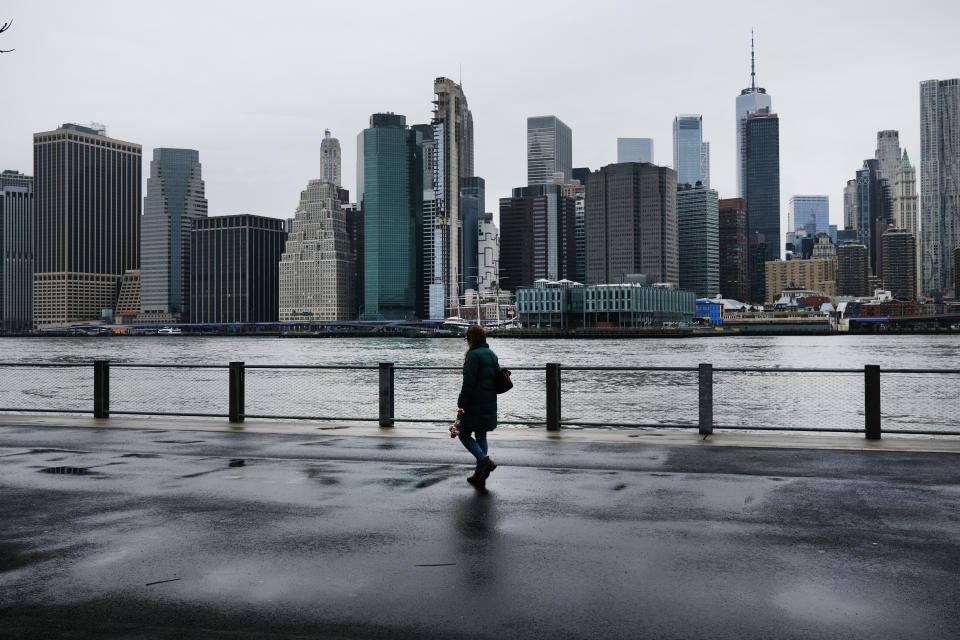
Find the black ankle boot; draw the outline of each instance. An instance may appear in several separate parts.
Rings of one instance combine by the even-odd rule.
[[[492,460],[489,456],[481,459],[478,469],[477,474],[484,483],[492,471],[496,469],[497,465]]]

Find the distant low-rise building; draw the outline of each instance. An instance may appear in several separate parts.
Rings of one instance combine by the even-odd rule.
[[[829,297],[836,295],[837,264],[835,260],[827,259],[817,259],[801,260],[795,259],[787,261],[778,260],[766,262],[766,299],[767,303],[775,301],[781,292],[789,288],[800,288],[812,291]]]
[[[516,294],[516,309],[521,323],[530,326],[552,326],[566,328],[581,326],[630,328],[645,327],[659,327],[666,323],[692,323],[697,309],[693,292],[631,283],[625,284],[607,284],[587,286],[568,281],[553,282],[541,281],[535,287],[519,289]]]
[[[712,298],[701,298],[696,300],[696,318],[707,321],[710,325],[719,326],[723,324],[724,312],[725,307],[721,299]]]

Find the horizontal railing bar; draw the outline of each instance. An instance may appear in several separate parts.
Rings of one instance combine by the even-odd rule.
[[[0,367],[31,367],[54,368],[68,367],[72,368],[87,367],[92,366],[92,361],[85,363],[30,363],[4,362],[0,363]]]
[[[714,367],[713,372],[788,373],[840,373],[863,374],[863,368],[803,368],[771,367]],[[677,371],[694,372],[698,371],[698,367],[652,366],[629,367],[619,366],[590,366],[562,365],[560,369],[570,371]],[[290,369],[377,370],[379,365],[293,365],[271,364],[245,364],[245,369]],[[167,363],[130,363],[110,361],[111,368],[184,368],[207,369],[229,369],[228,365]],[[9,362],[0,362],[0,367],[45,368],[78,368],[91,366],[93,361],[83,363]],[[902,374],[960,374],[960,369],[903,369],[881,368],[881,373]],[[452,366],[394,365],[394,369],[417,370],[460,371],[462,367]],[[544,366],[519,365],[507,367],[513,370],[524,370],[537,371],[544,370]]]
[[[941,431],[923,430],[903,429],[884,427],[883,432],[884,436],[901,434],[910,435],[931,435],[936,436],[940,435],[951,436],[960,436],[960,431]]]
[[[560,425],[568,425],[606,427],[645,428],[675,428],[686,429],[697,428],[697,423],[657,424],[625,423],[627,422],[603,422],[570,420],[561,420]]]
[[[397,365],[393,367],[396,370],[404,369],[405,370],[437,370],[462,371],[462,366],[430,366],[408,365]],[[536,371],[544,371],[546,366],[517,366],[511,365],[504,367],[512,371],[521,371],[525,370]]]
[[[395,418],[393,422],[414,423],[447,424],[448,425],[453,423],[453,419],[432,419],[428,418],[416,419],[405,419]],[[545,420],[531,421],[509,420],[498,420],[498,425],[526,425],[543,427],[545,424]]]
[[[75,413],[90,414],[95,413],[91,410],[73,409],[47,409],[25,408],[0,408],[0,412],[37,412],[60,413]]]
[[[881,374],[960,374],[960,369],[929,369],[925,370],[909,369],[886,369],[881,367]]]
[[[377,422],[380,418],[345,417],[311,416],[268,415],[262,414],[253,414],[245,413],[244,418],[271,419],[281,419],[304,420],[355,422]]]
[[[192,364],[169,364],[165,363],[161,364],[133,363],[110,362],[110,368],[167,368],[190,369],[221,369],[228,370],[230,365],[214,365]]]
[[[661,367],[627,367],[605,366],[567,366],[561,364],[561,370],[566,371],[661,371],[678,371],[695,372],[699,371],[698,367],[671,367],[667,366]]]
[[[745,368],[723,368],[715,367],[712,372],[748,372],[771,373],[846,373],[863,375],[865,371],[861,368],[859,369],[841,368]]]
[[[193,413],[171,412],[149,411],[123,411],[110,409],[110,414],[127,415],[149,415],[166,416],[189,417],[215,417],[220,418],[225,417],[229,417],[229,415],[225,413],[220,413],[216,414],[210,413]]]
[[[851,433],[856,433],[863,434],[864,428],[848,428],[838,427],[834,428],[828,427],[800,427],[772,426],[758,425],[754,426],[732,425],[714,425],[714,429],[739,430],[748,431],[752,430],[757,431],[787,431],[810,432]]]
[[[268,365],[261,365],[245,364],[244,369],[317,369],[348,370],[355,369],[362,370],[379,370],[379,365]]]

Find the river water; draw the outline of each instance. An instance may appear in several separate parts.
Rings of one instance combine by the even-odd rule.
[[[515,389],[500,397],[500,418],[506,422],[542,424],[545,417],[544,363],[558,362],[565,367],[695,367],[702,362],[725,368],[840,368],[861,370],[853,373],[719,372],[714,373],[714,417],[716,425],[863,429],[863,365],[878,364],[883,369],[960,369],[960,336],[911,335],[841,336],[729,336],[704,338],[581,340],[490,339],[502,365],[514,368]],[[453,416],[459,383],[459,372],[407,369],[402,366],[460,367],[465,343],[458,339],[368,338],[304,338],[146,336],[140,337],[0,338],[0,362],[76,364],[104,358],[116,364],[225,365],[232,360],[260,366],[279,365],[375,366],[380,362],[396,362],[396,418],[403,421],[441,422]],[[603,425],[695,425],[699,414],[696,371],[563,371],[563,421]],[[377,370],[247,369],[245,407],[248,416],[325,417],[344,421],[377,417]],[[160,369],[144,367],[113,367],[111,371],[111,411],[226,414],[227,369]],[[885,373],[881,375],[884,430],[960,431],[960,374]],[[0,408],[86,410],[92,407],[92,368],[0,368]]]

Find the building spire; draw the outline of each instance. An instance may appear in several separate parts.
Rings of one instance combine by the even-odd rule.
[[[754,31],[751,27],[751,89],[754,93],[756,89],[755,80],[755,66],[754,43]]]

